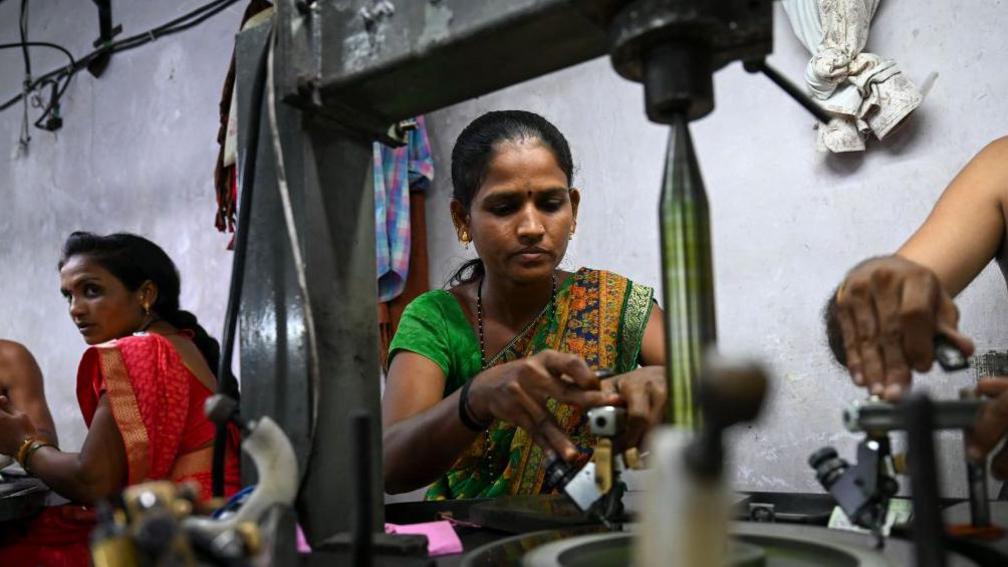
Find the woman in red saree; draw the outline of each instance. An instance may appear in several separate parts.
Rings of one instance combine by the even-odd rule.
[[[203,401],[216,390],[215,369],[220,348],[191,314],[178,308],[180,279],[173,263],[161,248],[146,239],[126,233],[101,236],[76,231],[66,241],[60,266],[61,291],[68,301],[71,318],[89,346],[78,368],[77,397],[88,431],[80,453],[63,452],[42,438],[29,418],[0,397],[0,453],[16,456],[26,471],[43,481],[72,504],[50,507],[19,529],[8,528],[0,537],[0,565],[89,565],[88,537],[95,521],[90,506],[130,485],[150,480],[190,481],[198,484],[204,497],[210,495],[210,474],[215,426],[203,413]],[[225,480],[227,494],[239,488],[236,429],[229,440]]]

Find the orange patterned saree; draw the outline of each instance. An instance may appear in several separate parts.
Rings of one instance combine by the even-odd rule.
[[[612,369],[617,375],[637,368],[644,330],[652,309],[653,290],[612,272],[582,268],[559,286],[553,307],[547,310],[528,335],[514,342],[495,358],[491,364],[501,364],[534,354],[546,348],[581,355],[591,369]],[[533,443],[528,433],[512,424],[498,421],[491,426],[488,435],[478,437],[445,475],[430,486],[425,497],[432,500],[536,494],[543,492],[547,460],[541,447]],[[547,404],[560,428],[566,432],[581,452],[580,465],[589,459],[594,442],[583,409],[550,399]],[[465,381],[480,371],[476,355],[476,366],[465,370]],[[467,326],[463,331],[472,335]]]

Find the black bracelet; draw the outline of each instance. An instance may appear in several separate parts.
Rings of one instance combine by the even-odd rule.
[[[471,415],[469,411],[468,397],[469,389],[473,381],[471,378],[462,385],[460,392],[458,406],[459,419],[465,427],[475,432],[482,432],[489,427],[491,423],[482,424],[476,421]]]

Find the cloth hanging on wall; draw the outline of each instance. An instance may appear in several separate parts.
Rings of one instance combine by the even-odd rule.
[[[375,195],[376,250],[378,297],[379,353],[383,366],[387,360],[388,349],[402,313],[408,303],[428,289],[428,262],[425,205],[426,191],[433,179],[434,170],[429,141],[423,117],[415,118],[416,127],[406,135],[407,145],[395,149],[375,142],[373,150],[373,171]]]
[[[424,191],[433,180],[434,173],[433,160],[423,117],[417,117],[416,127],[407,133],[407,145],[395,149],[376,142],[373,148],[373,174],[374,184],[378,293],[379,301],[388,301],[401,294],[405,286],[410,267],[411,221],[410,191]]]
[[[387,363],[388,349],[404,310],[411,301],[429,289],[429,270],[425,208],[426,192],[422,190],[410,191],[410,223],[411,231],[409,269],[403,292],[389,302],[379,302],[378,307],[379,337],[380,342],[379,347],[380,360],[383,366]]]
[[[795,34],[812,55],[804,73],[810,95],[824,108],[836,116],[828,125],[819,127],[817,143],[821,151],[842,152],[863,151],[868,133],[881,140],[906,118],[922,102],[922,95],[915,85],[899,68],[895,61],[873,53],[863,52],[880,0],[781,0]]]
[[[235,58],[233,53],[222,91],[219,107],[219,125],[217,137],[219,148],[214,174],[214,183],[216,195],[217,209],[215,217],[215,227],[222,232],[235,232],[235,226],[238,196],[237,161],[237,110],[235,82]],[[265,23],[272,17],[273,9],[271,2],[264,0],[251,0],[243,15],[240,31]],[[233,244],[228,244],[229,250]]]

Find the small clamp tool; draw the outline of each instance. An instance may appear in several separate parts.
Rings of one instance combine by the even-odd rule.
[[[853,465],[840,457],[834,447],[825,447],[810,455],[808,463],[815,469],[818,481],[835,499],[837,503],[852,522],[873,532],[881,548],[883,527],[886,521],[889,500],[897,493],[898,484],[893,476],[898,472],[897,460],[891,453],[889,432],[907,430],[906,418],[896,405],[881,400],[875,395],[864,402],[855,402],[843,411],[843,423],[850,432],[866,434],[857,449],[857,460]],[[959,400],[940,400],[933,402],[932,423],[934,430],[958,429],[966,431],[973,427],[982,402],[964,389]],[[974,463],[967,459],[971,511],[974,527],[988,526],[990,522],[986,499],[986,463]],[[969,359],[946,335],[938,334],[934,341],[934,358],[947,373],[969,367]]]
[[[599,437],[590,461],[578,471],[558,457],[549,462],[546,472],[546,487],[562,489],[581,510],[596,518],[612,530],[616,528],[623,513],[622,498],[627,486],[620,480],[620,473],[627,468],[627,464],[635,465],[639,460],[636,450],[629,450],[625,461],[623,456],[615,453],[614,440],[626,431],[626,409],[614,406],[600,406],[586,411],[586,418],[591,433]],[[596,376],[600,379],[611,377],[613,372],[605,368],[596,372]]]

